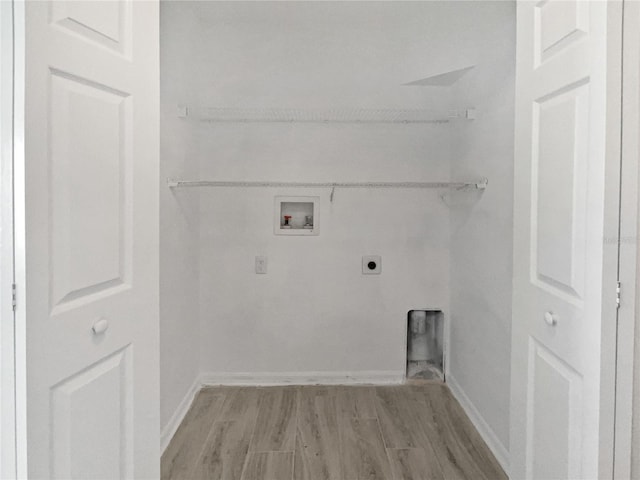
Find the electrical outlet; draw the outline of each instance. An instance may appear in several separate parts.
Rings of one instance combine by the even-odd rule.
[[[187,118],[189,113],[188,111],[188,107],[184,105],[178,105],[177,108],[177,114],[178,118]]]
[[[265,256],[256,256],[255,259],[255,273],[258,274],[266,274],[267,272],[267,257]]]

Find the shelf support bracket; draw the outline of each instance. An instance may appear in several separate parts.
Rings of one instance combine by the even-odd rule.
[[[487,188],[488,184],[488,179],[485,177],[483,177],[481,181],[477,183],[476,184],[476,188],[481,190],[485,190]]]

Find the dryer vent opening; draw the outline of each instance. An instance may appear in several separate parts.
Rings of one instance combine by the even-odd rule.
[[[411,310],[408,314],[407,343],[407,379],[436,380],[444,380],[444,359],[443,352],[444,330],[444,316],[442,311],[428,310]]]

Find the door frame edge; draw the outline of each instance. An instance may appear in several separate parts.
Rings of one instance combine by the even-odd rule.
[[[13,185],[14,205],[14,272],[17,291],[17,307],[15,313],[14,347],[15,351],[15,405],[16,427],[16,470],[18,479],[26,479],[28,475],[27,426],[27,376],[26,323],[27,319],[26,286],[26,183],[25,170],[26,166],[25,145],[25,103],[26,81],[26,0],[12,0],[13,6],[14,36],[14,131],[13,140],[14,162],[13,169],[14,181]]]
[[[617,312],[617,327],[615,361],[615,397],[613,479],[630,479],[635,469],[635,475],[640,475],[640,454],[636,460],[639,464],[634,468],[633,435],[640,425],[634,426],[634,411],[639,406],[634,404],[640,398],[637,392],[634,400],[634,376],[640,365],[640,341],[635,339],[640,327],[638,320],[640,293],[640,267],[638,249],[640,218],[640,23],[640,2],[623,0],[622,60],[621,127],[620,164],[620,229],[618,237],[618,280],[620,284],[620,305]]]

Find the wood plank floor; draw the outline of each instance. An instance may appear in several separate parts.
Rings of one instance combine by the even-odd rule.
[[[199,393],[162,457],[162,480],[435,480],[439,479],[506,480],[505,474],[446,386],[438,382],[420,385],[379,386],[219,387],[204,388]]]

